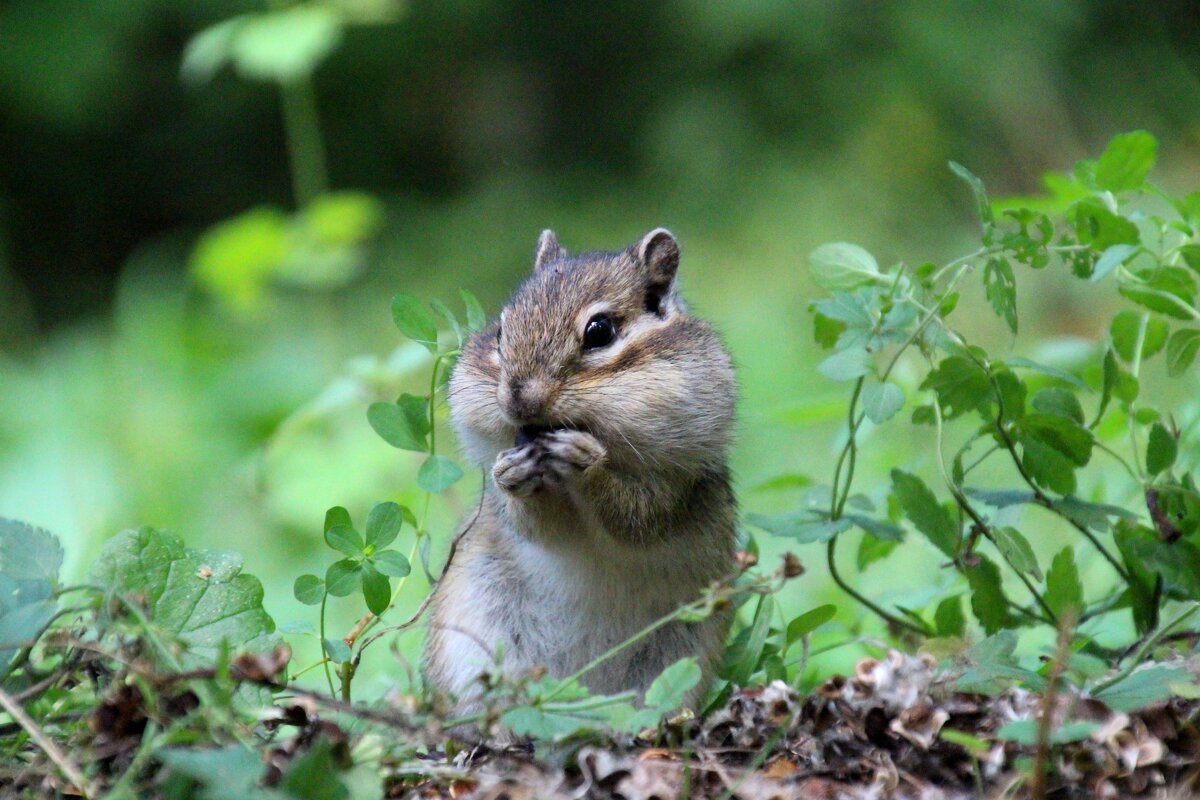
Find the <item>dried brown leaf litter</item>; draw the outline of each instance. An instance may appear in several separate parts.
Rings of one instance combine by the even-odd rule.
[[[448,768],[453,778],[429,778],[416,785],[396,781],[390,796],[419,798],[542,799],[663,800],[680,797],[719,797],[743,800],[952,800],[956,798],[1029,796],[1029,777],[1038,744],[1016,733],[1027,720],[1032,729],[1046,710],[1041,696],[1015,687],[993,696],[954,691],[952,676],[938,672],[932,658],[892,652],[885,658],[860,661],[851,677],[832,677],[805,698],[781,681],[740,691],[701,724],[692,723],[670,747],[633,743],[612,747],[586,746],[566,756],[518,750],[464,753]],[[1048,798],[1190,798],[1200,785],[1200,701],[1175,698],[1132,713],[1121,713],[1076,692],[1061,691],[1054,702],[1052,730],[1077,733],[1049,746]]]

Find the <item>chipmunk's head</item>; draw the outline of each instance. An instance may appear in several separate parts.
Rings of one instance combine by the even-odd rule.
[[[539,237],[532,273],[494,323],[467,343],[451,384],[451,408],[468,448],[481,464],[488,465],[497,452],[545,429],[574,428],[591,432],[611,451],[645,461],[677,457],[678,441],[687,436],[712,441],[711,428],[725,444],[734,391],[728,357],[709,327],[688,315],[675,287],[681,252],[673,234],[659,227],[625,250],[569,256],[549,229]]]

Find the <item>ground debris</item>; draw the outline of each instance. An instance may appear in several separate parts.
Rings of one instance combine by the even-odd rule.
[[[682,741],[669,746],[583,746],[568,766],[548,763],[529,751],[475,752],[469,763],[459,763],[467,778],[427,781],[406,795],[415,798],[595,798],[599,800],[663,800],[680,797],[726,797],[741,800],[958,800],[965,797],[1028,797],[1027,778],[1037,742],[997,733],[1008,723],[1035,723],[1046,710],[1041,696],[1015,687],[992,696],[954,691],[952,676],[940,675],[932,658],[892,652],[882,659],[863,659],[850,677],[832,677],[805,698],[781,681],[738,691]],[[1086,725],[1073,740],[1055,744],[1049,756],[1055,772],[1047,787],[1054,798],[1174,798],[1191,796],[1200,785],[1200,701],[1176,698],[1130,713],[1116,712],[1094,699],[1063,690],[1050,710],[1057,730],[1069,724]]]

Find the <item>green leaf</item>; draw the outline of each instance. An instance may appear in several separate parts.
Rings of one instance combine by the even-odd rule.
[[[369,513],[366,525],[366,544],[372,546],[377,550],[382,550],[395,540],[401,528],[404,518],[403,509],[395,502],[382,502],[374,505]]]
[[[1167,372],[1172,377],[1178,377],[1184,374],[1195,360],[1197,353],[1200,349],[1200,330],[1194,329],[1180,329],[1173,334],[1167,344]]]
[[[962,731],[943,727],[938,734],[938,738],[961,747],[977,759],[983,759],[991,749],[991,744],[983,739]]]
[[[1031,546],[1025,537],[1013,527],[1003,527],[993,529],[994,542],[1012,568],[1022,573],[1031,575],[1035,580],[1042,580],[1042,574]]]
[[[934,614],[934,624],[938,636],[960,637],[964,635],[966,627],[966,619],[962,609],[961,598],[957,596],[943,598],[939,603]]]
[[[1002,587],[1001,574],[996,564],[984,556],[980,556],[979,563],[967,569],[966,574],[971,590],[971,608],[976,618],[989,636],[1004,628],[1011,627],[1013,623]]]
[[[466,314],[468,331],[475,332],[482,330],[487,326],[487,317],[481,305],[474,295],[469,291],[465,289],[460,289],[460,296],[466,310]]]
[[[1043,598],[1055,615],[1060,617],[1069,609],[1073,609],[1075,614],[1081,613],[1084,607],[1083,600],[1083,591],[1071,546],[1066,546],[1055,555],[1046,576],[1046,590]]]
[[[323,531],[328,532],[331,528],[339,526],[348,527],[353,527],[351,516],[346,508],[339,506],[335,506],[327,510],[324,522]]]
[[[364,599],[368,610],[377,616],[382,615],[390,604],[391,592],[390,582],[387,576],[381,573],[368,563],[362,566],[362,577],[361,581]]]
[[[1017,356],[1005,361],[1006,365],[1015,369],[1027,369],[1047,375],[1051,378],[1055,378],[1073,386],[1077,389],[1088,392],[1092,391],[1090,387],[1077,377],[1063,369],[1059,369]]]
[[[1186,669],[1162,665],[1150,665],[1132,672],[1128,677],[1094,694],[1094,698],[1101,701],[1117,712],[1128,713],[1153,705],[1169,698],[1173,695],[1172,684],[1184,682],[1194,684],[1194,679]]]
[[[506,710],[501,716],[500,723],[519,736],[525,736],[544,741],[559,741],[584,732],[609,729],[615,727],[627,728],[630,718],[637,712],[627,703],[615,701],[601,705],[602,697],[593,697],[570,702],[558,702],[544,707],[522,706]]]
[[[787,512],[776,515],[764,515],[750,512],[746,516],[746,522],[775,536],[794,538],[799,543],[825,542],[841,532],[849,529],[852,525],[851,521],[845,517],[832,521],[823,516],[814,517],[813,512],[807,510],[799,512]]]
[[[1121,371],[1117,364],[1113,349],[1109,347],[1105,351],[1102,363],[1102,391],[1100,403],[1095,417],[1091,425],[1092,429],[1096,427],[1104,417],[1120,377]]]
[[[830,298],[817,301],[811,307],[821,316],[843,323],[850,328],[868,330],[875,326],[875,309],[878,301],[870,290],[865,288],[854,292],[835,291]]]
[[[464,339],[464,332],[462,327],[457,318],[452,311],[442,300],[436,298],[430,301],[430,307],[450,325],[455,334],[456,339],[460,347]]]
[[[361,536],[354,528],[342,525],[336,525],[324,532],[325,542],[329,547],[350,557],[362,556],[365,545]]]
[[[239,744],[219,748],[179,747],[157,749],[155,755],[172,773],[185,776],[205,787],[202,797],[206,800],[258,800],[264,797],[264,790],[258,785],[265,772],[263,761],[259,754]],[[167,786],[170,782],[164,781],[162,785]],[[169,796],[171,792],[164,792],[164,796]]]
[[[1105,249],[1096,262],[1089,281],[1096,282],[1104,278],[1119,266],[1123,264],[1135,253],[1140,249],[1136,246],[1129,244],[1115,244]]]
[[[140,598],[152,623],[175,636],[187,647],[186,657],[199,656],[211,660],[222,646],[254,652],[268,652],[279,643],[273,620],[262,607],[263,589],[258,579],[241,572],[242,561],[236,554],[185,548],[181,540],[173,534],[144,527],[121,533],[104,544],[91,572],[90,582],[106,586],[112,592]]]
[[[823,349],[834,349],[841,335],[847,328],[845,323],[830,318],[818,312],[814,314],[813,322],[814,330],[813,335],[814,341]]]
[[[1117,544],[1122,553],[1137,563],[1144,571],[1162,576],[1164,594],[1171,598],[1191,601],[1200,595],[1200,549],[1186,538],[1170,543],[1164,542],[1156,531],[1141,525],[1122,525],[1117,534]]]
[[[1180,267],[1161,266],[1155,268],[1144,270],[1136,274],[1137,281],[1132,280],[1123,280],[1118,287],[1121,294],[1130,300],[1151,310],[1181,320],[1190,321],[1194,319],[1191,305],[1194,301],[1197,289],[1195,281],[1187,270]]]
[[[897,541],[880,539],[870,536],[864,536],[860,541],[856,555],[856,564],[859,571],[865,570],[867,566],[888,556],[895,548],[898,543]]]
[[[843,518],[849,520],[871,536],[879,539],[898,542],[904,539],[904,529],[898,525],[888,521],[857,514],[845,514]]]
[[[198,84],[208,82],[231,60],[234,42],[242,26],[248,20],[248,15],[239,15],[222,21],[200,31],[189,40],[184,49],[181,66],[181,74],[185,81]]]
[[[768,594],[760,596],[754,619],[747,639],[730,676],[735,685],[747,685],[756,669],[769,633],[775,605],[774,597]]]
[[[326,655],[332,662],[340,664],[350,661],[352,657],[352,653],[350,648],[343,640],[325,638],[323,641],[323,648]]]
[[[362,579],[362,567],[360,562],[354,559],[344,559],[330,565],[325,575],[326,592],[336,597],[346,597],[361,587]]]
[[[874,362],[870,353],[864,347],[851,347],[835,353],[827,357],[817,365],[817,371],[826,378],[836,381],[844,381],[853,380],[872,372],[874,368]]]
[[[17,581],[42,582],[49,590],[57,587],[63,559],[63,550],[56,536],[45,530],[15,520],[0,518],[0,573]]]
[[[881,282],[884,278],[880,274],[877,262],[871,254],[860,246],[843,242],[823,244],[811,252],[808,258],[810,270],[814,280],[819,286],[829,291],[844,291],[864,284]]]
[[[1018,332],[1016,285],[1012,268],[1007,259],[1001,258],[993,258],[988,261],[985,267],[983,277],[986,297],[997,315],[1003,319],[1014,335]]]
[[[268,80],[287,85],[312,74],[316,67],[341,43],[342,33],[340,17],[333,8],[321,5],[304,5],[246,17],[231,43],[231,56],[239,72],[249,79]]]
[[[645,707],[632,717],[626,728],[629,732],[634,733],[657,724],[662,717],[678,709],[683,703],[685,695],[699,684],[703,674],[695,658],[688,657],[679,660],[666,668],[651,684],[645,693],[644,702]]]
[[[1035,672],[1022,668],[1014,654],[1017,643],[1017,636],[1012,630],[1002,630],[964,651],[960,657],[968,666],[954,684],[954,690],[976,693],[995,694],[1002,690],[1010,680],[1021,681],[1035,691],[1039,691],[1045,684],[1045,680]]]
[[[1081,243],[1091,245],[1095,250],[1104,251],[1115,244],[1126,244],[1135,245],[1139,243],[1139,235],[1137,227],[1129,220],[1112,212],[1099,198],[1090,197],[1076,203],[1074,207],[1073,222],[1075,232]]]
[[[954,174],[967,183],[973,193],[976,205],[976,212],[981,222],[985,227],[993,221],[993,216],[990,204],[982,180],[972,173],[968,169],[954,161],[949,161],[949,167]]]
[[[1146,460],[1146,469],[1151,476],[1155,476],[1171,467],[1175,462],[1178,452],[1178,443],[1175,437],[1162,423],[1158,421],[1151,428],[1147,445]]]
[[[992,395],[990,381],[986,372],[974,361],[964,356],[949,356],[941,361],[936,368],[931,371],[921,385],[921,389],[931,389],[936,393],[947,419],[952,419],[970,411],[986,407]]]
[[[401,333],[408,338],[421,344],[434,354],[438,352],[437,329],[433,317],[416,297],[408,294],[398,294],[393,299],[391,307],[394,323]]]
[[[1018,437],[1024,446],[1029,440],[1035,440],[1053,449],[1078,466],[1085,466],[1090,459],[1093,441],[1092,434],[1075,420],[1052,414],[1039,413],[1025,415],[1018,423]]]
[[[294,583],[293,592],[296,599],[304,605],[319,605],[324,597],[325,591],[324,582],[318,576],[310,574],[298,576]]]
[[[1126,362],[1133,362],[1137,339],[1142,317],[1146,316],[1147,320],[1141,353],[1142,360],[1154,355],[1166,344],[1169,331],[1169,325],[1159,318],[1133,311],[1126,310],[1118,313],[1114,318],[1110,327],[1110,333],[1116,353]]]
[[[803,488],[812,485],[812,479],[805,475],[794,473],[789,473],[776,476],[757,484],[749,489],[753,492],[763,492]]]
[[[371,560],[372,565],[382,574],[392,577],[404,577],[410,573],[411,566],[407,558],[397,550],[385,550],[374,555]]]
[[[309,749],[294,757],[280,784],[287,797],[299,800],[350,800],[350,792],[338,777],[339,769],[338,761],[334,757],[334,745],[332,737],[316,739]]]
[[[1150,169],[1154,166],[1157,150],[1157,139],[1143,129],[1114,137],[1110,142],[1096,164],[1095,180],[1099,188],[1115,192],[1129,191],[1141,188]]]
[[[1071,460],[1055,449],[1034,436],[1026,436],[1019,440],[1022,447],[1021,462],[1026,471],[1039,486],[1064,495],[1072,494],[1076,489],[1075,467]]]
[[[400,449],[417,452],[429,452],[427,437],[430,427],[427,413],[428,407],[426,398],[405,394],[395,404],[380,402],[372,403],[368,409],[368,421],[377,434],[389,444]]]
[[[817,628],[833,619],[837,611],[837,606],[830,604],[824,604],[803,613],[791,620],[787,626],[785,641],[789,645],[797,641],[816,630]]]
[[[944,507],[938,503],[933,493],[919,477],[899,469],[892,469],[891,474],[894,492],[906,516],[943,554],[950,558],[956,558],[959,546],[959,529]]]
[[[1049,387],[1040,390],[1034,395],[1031,401],[1031,406],[1036,410],[1045,414],[1062,417],[1071,420],[1081,426],[1084,421],[1084,415],[1082,407],[1076,395],[1069,390],[1057,387]]]
[[[864,411],[869,419],[876,424],[882,424],[891,418],[903,408],[905,401],[905,396],[900,387],[889,381],[881,383],[874,381],[864,383],[860,398]]]
[[[383,207],[379,199],[367,193],[354,191],[338,191],[324,193],[312,200],[300,213],[300,219],[317,242],[327,247],[347,247],[357,245],[371,238],[379,229],[383,220]]]
[[[417,480],[419,486],[426,492],[437,493],[444,491],[463,477],[463,472],[457,464],[448,458],[440,455],[430,455],[422,465],[418,473]]]
[[[284,263],[289,250],[287,217],[276,208],[261,207],[250,210],[212,226],[199,239],[191,255],[190,268],[199,285],[235,310],[244,313],[253,311],[260,305],[264,291],[271,278]]]
[[[1039,719],[1024,719],[1007,722],[997,730],[995,736],[1002,741],[1011,741],[1029,747],[1037,746],[1038,741]],[[1049,738],[1051,744],[1062,744],[1084,740],[1101,727],[1099,723],[1085,720],[1065,723],[1052,728]]]

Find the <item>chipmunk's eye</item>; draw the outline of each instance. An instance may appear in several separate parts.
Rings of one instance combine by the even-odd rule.
[[[583,349],[594,349],[604,347],[612,343],[616,335],[616,325],[612,318],[606,314],[598,314],[590,319],[586,325],[583,340]]]

